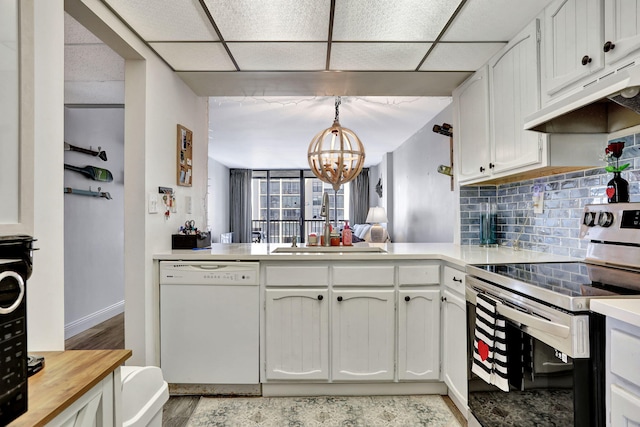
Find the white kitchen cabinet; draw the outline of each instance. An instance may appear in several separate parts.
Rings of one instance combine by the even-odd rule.
[[[445,266],[443,282],[444,288],[442,302],[442,324],[443,350],[442,354],[443,364],[442,368],[444,381],[448,388],[448,394],[463,414],[467,413],[467,359],[466,336],[466,303],[464,295],[464,272]]]
[[[332,370],[332,377],[333,381],[350,380],[366,381],[375,380],[394,380],[395,316],[395,290],[365,289],[354,290],[342,289],[334,289],[332,294],[331,315]]]
[[[640,327],[610,317],[606,318],[606,374],[608,425],[612,427],[626,426],[640,426],[640,368],[637,363],[640,358]]]
[[[440,377],[440,290],[419,289],[421,290],[400,290],[398,302],[398,360],[397,367],[399,380],[434,380]]]
[[[566,87],[589,75],[599,71],[604,67],[603,37],[604,25],[602,14],[602,0],[556,0],[545,8],[543,25],[544,29],[544,61],[542,77],[542,85],[545,98],[553,96]]]
[[[607,65],[615,63],[634,53],[637,54],[640,49],[640,0],[605,0],[605,4],[604,13],[605,17],[604,24],[604,43],[602,47],[605,52],[605,61]]]
[[[539,75],[539,40],[538,36],[539,20],[535,19],[489,61],[490,112],[491,122],[492,160],[489,167],[494,175],[517,170],[527,167],[541,164],[543,159],[542,146],[546,139],[545,135],[536,132],[524,130],[524,118],[538,110],[540,106]]]
[[[328,289],[323,289],[267,289],[265,302],[266,308],[265,337],[266,353],[266,379],[311,380],[329,380],[328,361],[329,356],[328,339]]]
[[[459,182],[465,182],[471,180],[484,178],[490,176],[489,164],[491,160],[491,155],[489,125],[489,94],[488,71],[487,66],[483,66],[460,86],[453,91],[454,119],[454,138],[456,145],[457,160],[455,169]]]

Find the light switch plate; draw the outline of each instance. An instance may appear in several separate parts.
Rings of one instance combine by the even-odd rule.
[[[157,214],[158,212],[158,195],[154,193],[149,193],[148,198],[148,213],[151,214]]]
[[[544,192],[539,192],[538,195],[535,195],[532,197],[533,201],[533,210],[534,214],[542,214],[544,209]]]
[[[185,203],[186,213],[188,214],[192,214],[192,200],[191,196],[186,196],[185,199]]]

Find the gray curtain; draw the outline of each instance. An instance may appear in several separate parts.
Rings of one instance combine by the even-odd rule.
[[[251,224],[252,212],[251,193],[252,171],[247,169],[230,169],[230,231],[233,232],[233,243],[251,243]]]
[[[369,169],[364,167],[360,174],[351,182],[350,205],[350,224],[361,224],[365,223],[369,208]]]

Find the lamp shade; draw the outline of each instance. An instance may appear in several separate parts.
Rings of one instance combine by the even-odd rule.
[[[367,223],[388,223],[388,218],[387,218],[385,209],[379,206],[377,207],[371,207],[368,212],[366,220]]]

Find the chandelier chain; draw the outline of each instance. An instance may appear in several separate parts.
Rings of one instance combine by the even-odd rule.
[[[336,96],[335,107],[335,117],[334,121],[339,122],[339,107],[341,104],[341,98],[339,95],[337,98]]]

